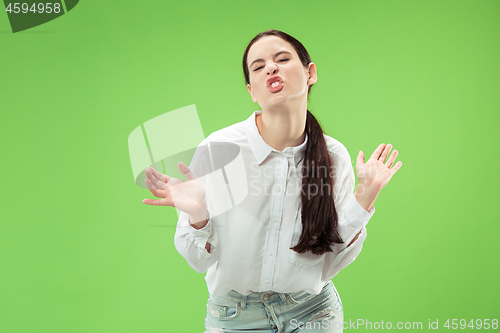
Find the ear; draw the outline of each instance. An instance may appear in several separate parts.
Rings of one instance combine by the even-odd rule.
[[[307,85],[311,85],[317,82],[317,71],[316,66],[312,61],[309,65],[308,70],[309,80],[308,78]]]
[[[247,84],[247,89],[250,94],[252,98],[252,100],[254,103],[258,101],[254,98],[254,97],[252,93],[252,90],[250,84]]]

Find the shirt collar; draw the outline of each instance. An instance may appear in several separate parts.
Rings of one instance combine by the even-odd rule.
[[[293,155],[295,167],[300,161],[304,156],[308,138],[307,132],[305,135],[305,139],[303,143],[298,146],[292,147],[286,147],[283,151],[279,151],[268,145],[261,136],[258,130],[256,123],[256,116],[263,112],[260,110],[254,112],[246,121],[246,128],[247,136],[249,143],[251,149],[258,164],[260,165],[267,157],[271,152],[275,152],[276,154],[289,157]]]

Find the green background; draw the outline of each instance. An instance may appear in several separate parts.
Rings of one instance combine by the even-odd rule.
[[[369,156],[380,143],[392,143],[404,164],[375,202],[377,211],[368,224],[368,237],[359,258],[333,279],[343,301],[345,321],[362,318],[372,322],[405,322],[438,320],[441,327],[446,319],[500,319],[498,215],[498,134],[500,98],[500,1],[294,1],[282,2],[260,1],[111,1],[85,0],[64,16],[32,29],[12,34],[6,13],[0,14],[1,195],[0,200],[0,332],[202,332],[208,294],[203,274],[196,273],[176,251],[173,240],[177,218],[174,208],[145,206],[141,199],[155,197],[134,184],[126,140],[132,130],[153,117],[195,103],[205,135],[243,120],[260,107],[252,102],[244,83],[240,60],[247,44],[260,30],[279,29],[291,34],[305,45],[318,68],[318,81],[311,93],[309,108],[324,127],[326,133],[344,143],[354,160],[360,148]]]

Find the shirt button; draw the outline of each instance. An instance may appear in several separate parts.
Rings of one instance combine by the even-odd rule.
[[[269,256],[272,256],[274,254],[271,252],[269,252]]]
[[[265,280],[265,284],[269,284],[270,282],[270,280]]]

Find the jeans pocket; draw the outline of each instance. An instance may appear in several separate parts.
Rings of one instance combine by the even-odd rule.
[[[331,280],[327,282],[319,294],[310,294],[304,291],[295,293],[285,294],[292,304],[299,304],[304,303],[314,298],[325,301],[330,298],[333,294],[337,298],[336,292],[333,291],[334,287]]]
[[[296,305],[304,303],[310,300],[316,296],[318,295],[309,294],[304,292],[304,294],[303,295],[299,295],[293,296],[290,294],[286,294],[286,296],[290,301],[292,304]]]
[[[302,267],[308,268],[312,268],[324,263],[326,254],[318,255],[311,253],[313,252],[308,251],[302,254],[298,253],[290,248],[297,245],[299,239],[302,232],[302,228],[301,209],[299,209],[296,215],[294,229],[293,233],[290,247],[289,252],[289,262]]]
[[[216,304],[212,300],[208,299],[207,306],[207,312],[210,316],[216,320],[222,321],[226,321],[231,320],[236,318],[240,315],[241,309],[241,303],[239,302],[234,306],[228,306]]]

